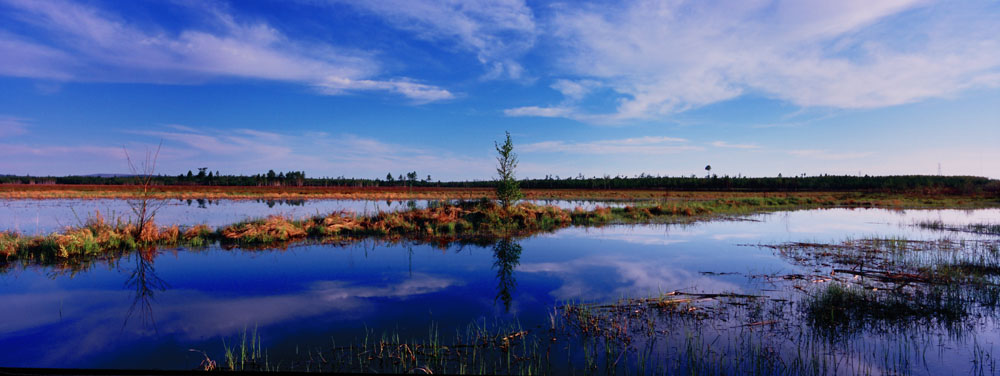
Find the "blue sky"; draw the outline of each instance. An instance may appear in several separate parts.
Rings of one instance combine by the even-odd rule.
[[[54,175],[127,172],[123,148],[138,155],[163,141],[156,172],[176,175],[202,166],[225,173],[248,174],[274,170],[305,170],[308,176],[383,177],[413,171],[439,179],[489,179],[493,174],[493,142],[510,130],[521,159],[518,177],[632,175],[701,175],[707,163],[719,174],[758,176],[811,174],[937,174],[967,174],[1000,178],[1000,11],[999,1],[609,1],[582,2],[389,0],[385,1],[296,0],[276,1],[96,1],[0,0],[0,174]]]

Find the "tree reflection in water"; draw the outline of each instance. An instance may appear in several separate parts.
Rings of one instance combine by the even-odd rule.
[[[125,283],[125,287],[134,291],[133,301],[126,315],[123,325],[123,330],[133,315],[138,315],[140,322],[144,327],[148,325],[156,331],[156,326],[152,304],[155,297],[155,293],[164,291],[169,287],[167,283],[156,275],[153,261],[157,255],[157,250],[141,250],[132,254],[135,266]]]
[[[505,312],[509,312],[512,299],[512,293],[516,287],[516,281],[514,277],[514,270],[519,263],[522,247],[517,243],[510,239],[502,239],[495,244],[493,249],[494,253],[494,266],[497,270],[497,275],[498,283],[495,301],[503,301]]]

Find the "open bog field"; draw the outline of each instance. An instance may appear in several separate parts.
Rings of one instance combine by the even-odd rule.
[[[658,189],[522,189],[525,198],[531,200],[588,200],[611,201],[656,200],[703,200],[758,198],[780,198],[793,197],[804,201],[810,199],[818,203],[825,202],[832,205],[857,206],[861,205],[891,207],[949,206],[969,207],[996,205],[997,200],[996,193],[954,194],[944,194],[934,191],[927,192],[891,193],[844,191],[816,192],[720,191],[678,191]],[[164,185],[151,187],[150,196],[158,199],[255,200],[307,200],[311,199],[388,201],[411,200],[470,200],[495,197],[495,190],[491,188],[405,187],[338,187],[216,186],[188,185]],[[140,196],[141,189],[134,185],[36,184],[0,184],[0,199],[126,199]]]

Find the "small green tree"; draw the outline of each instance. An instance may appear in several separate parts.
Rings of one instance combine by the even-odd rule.
[[[515,169],[518,163],[516,153],[513,152],[513,146],[510,133],[506,131],[506,139],[503,145],[500,145],[495,142],[495,147],[498,153],[497,159],[498,165],[497,167],[498,179],[496,190],[497,199],[504,208],[508,208],[514,202],[522,198],[523,196],[519,188],[519,184],[515,177]]]

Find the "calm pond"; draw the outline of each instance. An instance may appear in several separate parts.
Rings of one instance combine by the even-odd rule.
[[[493,246],[453,245],[444,247],[366,242],[345,245],[305,244],[282,249],[228,250],[215,246],[196,250],[166,249],[142,259],[138,253],[75,271],[59,267],[7,265],[0,276],[0,366],[49,367],[194,369],[206,356],[222,362],[226,348],[255,329],[272,367],[306,357],[307,350],[361,342],[368,333],[394,333],[405,338],[427,338],[430,330],[452,337],[472,324],[516,323],[526,330],[549,328],[559,306],[566,303],[613,302],[622,298],[641,298],[669,292],[793,295],[798,291],[762,276],[815,274],[816,267],[798,263],[771,248],[757,246],[793,242],[838,243],[848,239],[877,238],[990,240],[997,238],[965,232],[945,232],[913,226],[918,220],[938,220],[952,225],[998,221],[1000,210],[932,210],[831,209],[786,212],[683,225],[610,226],[598,228],[575,227]],[[882,373],[949,374],[990,373],[1000,333],[994,310],[980,310],[957,328],[936,322],[902,333],[883,328],[858,331],[848,342],[854,351],[885,350],[898,360],[860,360],[832,373],[853,373],[859,369]],[[271,205],[260,201],[205,203],[172,202],[162,210],[162,222],[223,224],[279,212],[300,216],[342,209],[359,211],[406,208],[406,203],[324,201]],[[1,228],[43,233],[74,222],[65,215],[70,205],[81,218],[107,204],[122,212],[128,207],[108,200],[84,201],[51,200],[45,201],[7,201],[0,210]],[[798,327],[809,326],[792,313],[780,316]],[[688,330],[706,335],[706,343],[717,337],[692,325]],[[617,368],[642,356],[628,354]],[[725,328],[740,327],[748,322],[727,322]],[[587,355],[570,354],[570,360]],[[722,341],[734,344],[735,336]],[[560,203],[572,207],[583,203]]]

